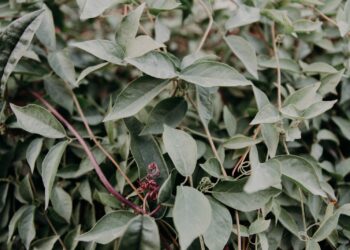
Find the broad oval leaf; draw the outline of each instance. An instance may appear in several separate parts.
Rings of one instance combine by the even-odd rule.
[[[18,222],[18,229],[19,235],[27,250],[29,248],[32,241],[35,237],[36,235],[36,231],[34,223],[35,209],[37,208],[33,205],[26,207]]]
[[[257,80],[258,78],[258,72],[257,70],[258,66],[256,54],[255,49],[250,43],[241,37],[233,35],[231,35],[224,38],[225,41],[228,45],[234,54],[241,60],[243,64],[246,68],[249,73],[253,75]]]
[[[97,1],[93,0],[77,0],[77,2],[79,9],[80,15],[80,19],[84,20],[87,19],[96,17],[100,15],[107,9],[116,4],[120,2],[119,0],[101,0]]]
[[[160,48],[165,47],[165,45],[154,40],[149,36],[145,35],[141,35],[132,40],[128,43],[128,44],[126,48],[126,57],[128,58],[132,58],[139,57],[149,52]]]
[[[251,82],[247,80],[244,76],[239,73],[233,68],[226,64],[213,61],[198,61],[182,70],[179,76],[182,79],[188,82],[204,87],[220,87],[218,86],[227,87],[244,86],[251,85]]]
[[[169,127],[165,124],[164,126],[163,140],[165,148],[179,173],[184,176],[191,176],[195,169],[197,161],[197,145],[194,139],[188,134],[186,132]]]
[[[239,149],[248,147],[252,146],[261,142],[261,139],[255,139],[251,137],[247,137],[247,136],[241,134],[237,134],[228,140],[223,144],[224,147],[230,149]]]
[[[171,10],[176,8],[180,6],[182,4],[175,0],[147,0],[144,2],[146,2],[150,9],[158,11]]]
[[[181,121],[185,117],[187,110],[188,106],[186,100],[180,97],[172,97],[163,100],[157,104],[151,112],[145,126],[142,131],[140,135],[153,134],[157,134],[162,133],[164,129],[164,125],[172,127],[176,127]]]
[[[132,82],[118,95],[114,104],[111,111],[107,115],[104,119],[104,122],[114,120],[116,120],[132,116],[139,112],[143,108],[165,88],[169,82],[168,80],[157,79],[151,78],[153,77],[144,76]]]
[[[256,22],[260,20],[260,11],[258,8],[252,7],[246,5],[240,4],[236,10],[226,23],[225,26],[226,29],[231,29],[250,24]]]
[[[68,144],[67,140],[62,142],[58,143],[51,148],[45,157],[42,164],[42,177],[45,189],[45,209],[47,209],[49,202],[49,200],[54,182],[56,176],[57,170],[64,152]]]
[[[61,123],[48,111],[44,108],[40,106],[34,104],[30,104],[24,107],[20,107],[10,103],[11,108],[16,116],[19,127],[28,132],[38,134],[50,138],[61,138],[66,137],[66,133]]]
[[[127,211],[115,211],[117,212],[112,212],[104,216],[87,232],[81,235],[77,239],[78,241],[95,242],[101,244],[107,244],[115,239],[120,237],[124,232],[127,227],[127,223],[136,216],[132,213]]]
[[[62,188],[58,186],[57,186],[55,187],[54,187],[51,193],[51,201],[53,208],[61,217],[65,219],[68,224],[69,224],[72,213],[73,208],[72,199],[68,193]]]
[[[29,144],[29,145],[26,152],[26,158],[29,165],[32,173],[34,172],[35,164],[36,161],[41,151],[43,143],[43,138],[38,138],[34,140]]]
[[[202,193],[191,187],[185,186],[178,186],[176,196],[174,208],[173,213],[173,217],[174,223],[179,235],[179,240],[181,249],[187,249],[194,240],[201,235],[205,233],[209,226],[211,222],[212,218],[212,211],[211,206],[208,200]]]
[[[142,250],[161,250],[160,243],[160,238],[158,228],[154,218],[147,215],[138,215],[138,216],[130,220],[123,235],[120,240],[119,249]]]
[[[72,62],[64,51],[57,51],[55,52],[49,53],[48,57],[48,61],[51,67],[56,74],[65,81],[69,83],[72,87],[77,87],[76,84],[76,74],[73,62]]]

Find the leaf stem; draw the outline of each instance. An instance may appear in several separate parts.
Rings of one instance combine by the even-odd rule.
[[[240,227],[240,221],[238,212],[236,209],[235,214],[235,216],[237,228],[237,237],[238,243],[237,241],[238,246],[238,250],[241,250],[241,242]]]
[[[213,18],[210,10],[207,5],[202,1],[204,0],[197,0],[204,9],[208,16],[209,20],[209,22],[206,30],[196,51],[197,54],[202,48],[208,36],[213,24]]]
[[[74,92],[70,91],[74,102],[77,109],[79,115],[90,137],[98,148],[102,151],[102,152],[113,164],[123,177],[130,186],[142,201],[144,201],[144,198],[133,184],[131,181],[119,165],[110,154],[101,144],[97,139],[90,127],[78,100]]]
[[[276,43],[275,27],[275,23],[273,23],[271,27],[271,31],[272,39],[274,54],[276,59],[277,73],[277,94],[278,104],[278,108],[280,111],[282,107],[281,92],[281,71],[279,58],[278,51]]]
[[[65,245],[57,231],[51,221],[47,215],[46,211],[43,212],[45,213],[43,213],[46,220],[51,229],[58,238],[58,240],[60,244],[61,245],[63,250],[67,250],[66,246]]]
[[[114,188],[107,179],[96,160],[88,145],[87,144],[78,132],[60,113],[49,103],[38,94],[38,93],[31,91],[31,94],[37,98],[43,105],[47,107],[49,111],[69,129],[72,134],[76,137],[78,141],[82,146],[84,150],[92,164],[100,180],[108,191],[118,200],[134,210],[135,212],[140,213],[144,213],[143,209],[139,207],[127,199],[114,189]]]

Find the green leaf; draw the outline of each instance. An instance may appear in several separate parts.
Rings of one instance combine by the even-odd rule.
[[[300,68],[298,64],[293,60],[286,58],[279,58],[279,66],[282,71],[287,71],[293,73],[300,73]],[[277,69],[277,65],[278,66],[276,58],[269,58],[265,56],[259,56],[258,60],[258,64],[260,67],[267,68],[272,68]]]
[[[313,240],[307,240],[306,243],[306,250],[321,250],[321,248],[317,242]]]
[[[145,126],[142,131],[140,135],[153,134],[158,134],[162,133],[164,129],[164,125],[172,127],[176,127],[181,121],[185,117],[188,107],[187,103],[185,99],[180,97],[172,97],[163,100],[157,104],[151,112]]]
[[[299,110],[304,110],[311,106],[313,104],[319,101],[321,101],[321,97],[317,92],[318,88],[320,87],[320,83],[316,83],[305,87],[298,90],[293,93],[286,98],[283,103],[283,107],[285,107],[289,105],[293,105]]]
[[[157,183],[161,185],[167,178],[169,174],[167,166],[161,153],[158,145],[152,135],[139,136],[142,129],[142,125],[136,118],[132,117],[131,118],[123,119],[130,133],[131,137],[131,141],[130,146],[132,154],[137,164],[139,172],[139,178],[141,179],[147,175],[148,165],[152,163],[156,163],[160,171],[160,176],[156,179]]]
[[[81,182],[79,186],[79,192],[82,198],[87,201],[91,204],[93,204],[92,198],[92,194],[91,187],[88,180],[85,180]]]
[[[30,244],[35,237],[36,233],[34,222],[35,211],[36,207],[33,205],[27,207],[21,216],[18,222],[18,229],[19,235],[27,250],[28,248],[29,250]]]
[[[332,108],[337,101],[338,100],[334,100],[332,101],[321,101],[313,104],[304,111],[302,116],[303,116],[304,119],[310,119],[318,116],[324,113]]]
[[[126,49],[130,41],[134,40],[137,34],[137,32],[139,28],[140,23],[140,19],[144,10],[145,6],[145,3],[143,3],[134,10],[130,12],[127,16],[124,17],[120,24],[116,33],[116,41],[122,48]]]
[[[210,175],[216,178],[222,178],[222,173],[220,163],[216,158],[209,158],[204,164],[200,164],[200,167],[206,172]]]
[[[160,238],[158,228],[154,218],[147,215],[138,215],[138,216],[130,220],[123,235],[120,240],[119,249],[142,250],[161,250],[160,243]]]
[[[4,98],[4,95],[6,87],[6,83],[10,75],[15,68],[18,62],[23,56],[30,45],[34,35],[40,24],[42,16],[43,10],[39,10],[25,15],[9,24],[6,28],[0,35],[0,86],[1,94],[0,99]]]
[[[159,17],[157,17],[155,23],[155,40],[160,43],[164,43],[168,41],[169,41],[171,33],[170,29],[161,21]]]
[[[223,117],[226,129],[229,135],[229,136],[233,137],[236,133],[237,127],[237,121],[233,114],[231,113],[227,107],[228,106],[224,106],[223,111]]]
[[[77,80],[76,81],[75,85],[78,86],[79,86],[80,82],[84,79],[90,74],[102,68],[103,68],[109,64],[110,63],[106,62],[104,63],[103,63],[88,67],[83,70],[80,74]]]
[[[151,78],[153,77],[144,76],[133,81],[118,95],[114,104],[111,111],[107,115],[104,119],[104,122],[114,120],[130,117],[136,114],[143,108],[165,88],[169,82],[168,80],[157,79]]]
[[[162,185],[159,190],[158,197],[158,203],[162,203],[168,201],[172,196],[173,189],[175,182],[176,174],[177,176],[176,171],[172,171],[168,177],[164,182]]]
[[[278,216],[278,220],[286,229],[297,237],[299,238],[300,234],[299,232],[300,232],[298,225],[294,219],[285,209],[281,208]]]
[[[263,232],[267,230],[269,228],[271,220],[265,220],[262,218],[258,218],[258,219],[251,223],[248,230],[250,236],[251,235],[258,234]]]
[[[163,79],[168,79],[173,78],[177,76],[176,69],[174,64],[168,55],[164,53],[156,51],[152,51],[139,57],[133,58],[126,58],[126,61],[130,64],[134,66],[144,73],[153,77]]]
[[[259,111],[254,118],[250,123],[250,125],[262,124],[267,123],[274,123],[278,122],[281,118],[279,114],[279,112],[277,108],[271,104],[267,104],[259,110]]]
[[[97,2],[93,0],[77,0],[78,8],[79,6],[80,19],[84,20],[87,19],[96,17],[100,15],[107,9],[116,4],[122,2],[119,0],[100,0]]]
[[[59,215],[67,221],[67,223],[70,223],[70,219],[72,215],[73,206],[72,204],[72,200],[70,196],[65,190],[58,186],[54,187],[51,193],[51,201],[53,208],[57,213]]]
[[[256,79],[258,79],[257,64],[257,60],[255,48],[247,41],[239,36],[231,35],[224,38],[225,41],[228,45],[234,54],[241,60],[243,64],[246,68],[249,73],[253,75]]]
[[[294,29],[295,32],[300,33],[307,33],[316,31],[320,31],[321,30],[322,22],[316,21],[314,22],[307,19],[301,19],[297,20],[293,23]]]
[[[239,149],[248,147],[252,146],[261,142],[261,139],[253,139],[252,137],[248,137],[244,135],[240,134],[238,134],[232,137],[223,144],[224,147],[230,149]]]
[[[257,106],[259,110],[261,110],[266,106],[270,104],[269,100],[265,93],[258,88],[253,85],[253,90]]]
[[[321,79],[321,85],[318,91],[321,93],[319,94],[325,95],[329,93],[333,93],[336,94],[336,88],[340,82],[344,74],[345,70],[344,68],[343,70],[341,70],[336,73],[328,74]]]
[[[69,83],[72,87],[77,87],[76,84],[76,74],[73,62],[68,57],[65,52],[61,51],[57,51],[55,52],[49,53],[48,57],[48,61],[51,67],[56,74],[65,81]]]
[[[332,117],[332,119],[334,122],[339,128],[343,135],[346,139],[350,140],[350,121],[347,120],[340,117]]]
[[[31,206],[30,205],[27,205],[20,207],[13,215],[9,223],[8,228],[8,242],[10,242],[13,235],[18,225],[18,223],[25,211],[31,208]]]
[[[174,0],[147,0],[145,1],[150,9],[159,11],[170,10],[174,9],[180,6],[182,4]]]
[[[231,215],[228,209],[220,203],[215,200],[215,199],[208,197],[211,207],[212,215],[212,219],[208,228],[203,235],[204,241],[207,247],[211,250],[222,250],[225,246],[229,239],[231,232],[232,224],[232,220]]]
[[[65,152],[68,143],[67,141],[63,141],[63,142],[58,143],[52,147],[51,148],[45,157],[42,164],[42,177],[45,189],[45,209],[47,209],[49,202],[49,200],[54,182],[57,171],[59,165],[64,152]]]
[[[187,177],[192,175],[195,169],[197,161],[197,145],[194,139],[190,135],[185,132],[180,130],[174,129],[165,125],[164,127],[163,140],[165,148],[173,162],[176,168],[180,174]]]
[[[117,212],[112,212],[102,217],[94,226],[94,227],[87,232],[81,235],[77,239],[78,241],[95,242],[101,244],[107,244],[117,238],[121,237],[127,227],[129,221],[136,216],[132,213],[127,211],[115,211]]]
[[[147,53],[154,50],[164,47],[165,47],[165,45],[154,40],[149,36],[145,35],[140,35],[128,43],[126,49],[126,57],[129,58],[133,58],[142,56]]]
[[[197,85],[196,88],[196,96],[197,106],[198,112],[200,119],[204,126],[208,126],[209,123],[213,116],[213,94],[218,90],[215,88],[205,88]]]
[[[226,64],[213,61],[199,61],[187,67],[180,72],[179,78],[191,83],[193,83],[203,87],[220,87],[218,86],[227,87],[244,86],[251,85],[251,82],[247,80],[244,76],[239,73],[233,68]]]
[[[301,157],[297,156],[289,155],[284,155],[286,156],[281,156],[274,158],[279,161],[281,166],[282,174],[290,179],[314,195],[318,195],[323,197],[327,197],[325,193],[322,189],[316,174],[312,165],[306,160]]]
[[[111,41],[107,40],[103,40],[99,39],[101,40],[92,40],[83,42],[73,43],[71,46],[78,48],[87,52],[101,59],[116,65],[124,65],[123,59],[124,57],[124,52],[123,48],[119,45]]]
[[[73,111],[73,107],[74,107],[73,101],[69,87],[64,81],[57,77],[52,76],[44,79],[44,85],[46,93],[47,93],[52,101],[64,108],[70,113],[74,112]]]
[[[226,29],[233,29],[238,27],[243,26],[256,22],[260,20],[260,11],[258,8],[252,7],[246,5],[240,4],[236,10],[226,23],[225,26]]]
[[[244,187],[244,191],[248,193],[252,193],[272,187],[281,184],[281,167],[278,161],[274,160],[270,160],[264,163],[250,161],[251,170],[251,174],[246,183]],[[252,146],[250,150],[250,160],[253,156],[258,158],[258,152],[255,146]]]
[[[16,116],[19,127],[28,132],[38,134],[50,138],[61,138],[66,137],[66,133],[63,127],[51,113],[44,108],[40,106],[34,104],[30,104],[24,107],[20,107],[10,103],[11,108]]]
[[[41,151],[43,143],[43,138],[38,138],[34,140],[29,144],[29,145],[26,152],[26,158],[29,165],[32,173],[34,172],[35,164],[36,161]]]
[[[187,249],[193,241],[195,239],[206,232],[211,222],[212,218],[212,211],[211,206],[208,200],[202,193],[191,187],[185,186],[178,186],[176,196],[174,208],[173,213],[173,217],[174,223],[178,233],[180,245],[181,249]]]
[[[40,42],[47,47],[50,51],[54,51],[56,48],[56,40],[55,27],[52,13],[50,9],[44,4],[43,8],[45,11],[42,15],[42,20],[40,25],[37,31],[36,30],[36,35]]]
[[[328,64],[323,62],[314,62],[316,63],[308,64],[301,64],[302,68],[304,73],[307,73],[312,75],[315,74],[319,74],[323,73],[328,74],[334,74],[338,72],[335,68]]]
[[[286,10],[270,9],[265,9],[261,10],[261,15],[266,17],[279,24],[282,26],[283,26],[285,32],[287,33],[291,33],[293,30],[294,29],[293,24],[289,17],[288,18],[288,13]]]
[[[214,188],[212,192],[214,198],[226,205],[237,210],[245,212],[253,211],[257,209],[261,208],[270,201],[270,199],[278,195],[280,191],[274,188],[271,188],[249,194],[249,193],[244,192],[243,188],[246,182],[246,178],[235,181],[222,181],[217,184]]]
[[[268,149],[268,153],[271,158],[275,157],[276,155],[277,150],[279,142],[279,138],[280,134],[278,130],[274,124],[262,124],[261,127],[261,132],[264,142],[266,145]]]
[[[55,244],[59,238],[59,236],[52,236],[44,238],[43,238],[34,242],[32,246],[33,248],[33,250],[52,250]]]

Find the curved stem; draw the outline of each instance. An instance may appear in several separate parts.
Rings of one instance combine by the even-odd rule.
[[[207,14],[209,19],[209,23],[205,32],[197,49],[196,52],[197,54],[200,51],[204,44],[208,36],[213,24],[213,18],[210,10],[207,5],[202,1],[204,0],[198,0],[198,1],[204,9]]]
[[[124,197],[118,192],[114,188],[107,179],[96,160],[88,145],[87,144],[78,132],[60,113],[49,103],[44,99],[37,93],[31,91],[32,95],[36,97],[43,105],[47,107],[50,112],[60,121],[64,124],[75,137],[82,146],[85,152],[92,164],[99,178],[107,190],[118,200],[134,210],[136,212],[140,213],[144,213],[143,209],[139,207]]]

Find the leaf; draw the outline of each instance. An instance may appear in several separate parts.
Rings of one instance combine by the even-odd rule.
[[[239,149],[248,147],[252,146],[261,142],[261,140],[259,139],[253,139],[252,137],[248,137],[244,135],[240,134],[238,134],[232,137],[223,144],[224,147],[230,149]]]
[[[301,157],[297,156],[289,155],[284,155],[286,156],[281,156],[274,158],[279,161],[281,165],[282,174],[290,179],[314,195],[318,195],[326,198],[326,195],[322,189],[316,174],[311,164],[306,160]]]
[[[227,43],[233,53],[241,60],[243,64],[246,68],[249,73],[253,75],[257,80],[258,78],[257,65],[257,60],[255,48],[247,41],[239,36],[231,35],[230,36],[224,37],[225,42]]]
[[[246,183],[244,187],[244,191],[248,193],[252,193],[272,187],[277,185],[281,183],[281,167],[278,161],[272,159],[264,163],[250,161],[251,170],[251,174]],[[254,145],[250,150],[250,159],[255,155],[254,157],[258,157],[258,151]]]
[[[271,188],[249,194],[249,193],[244,192],[243,188],[246,182],[246,178],[235,181],[222,181],[217,184],[214,188],[212,192],[214,198],[226,205],[230,207],[238,210],[244,212],[254,211],[255,210],[261,208],[270,201],[270,199],[278,195],[280,191],[274,188]]]
[[[21,216],[18,222],[18,229],[19,235],[27,250],[28,248],[29,250],[30,244],[35,237],[36,233],[34,222],[35,211],[36,207],[33,205],[27,207]]]
[[[319,94],[325,95],[329,93],[336,93],[336,88],[340,82],[344,74],[345,70],[344,68],[343,70],[341,70],[336,73],[328,74],[324,77],[322,77],[321,81],[321,85],[318,91],[321,93]]]
[[[262,110],[265,106],[270,105],[269,99],[268,98],[265,93],[258,88],[253,85],[253,90],[257,106],[259,110]]]
[[[71,91],[68,86],[64,81],[57,77],[52,76],[44,79],[44,85],[46,93],[47,93],[54,102],[64,108],[71,113],[73,112],[73,106],[74,108],[73,100],[71,96]]]
[[[207,247],[211,250],[222,250],[225,246],[229,239],[231,233],[232,221],[231,215],[228,209],[220,203],[212,198],[208,197],[211,207],[212,215],[212,219],[210,225],[206,231],[203,235],[204,241]]]
[[[200,167],[206,172],[210,175],[216,178],[220,178],[222,177],[222,173],[220,163],[216,158],[209,158],[204,164],[200,164]]]
[[[318,243],[313,240],[307,240],[306,243],[306,248],[304,249],[309,250],[321,250],[321,249]]]
[[[323,73],[328,74],[334,74],[338,72],[335,68],[328,64],[323,62],[314,62],[316,63],[308,64],[303,64],[301,65],[304,73],[313,74],[319,74]]]
[[[94,226],[94,227],[87,232],[81,235],[77,239],[78,241],[95,242],[101,244],[107,244],[117,238],[121,237],[127,227],[129,221],[136,216],[132,213],[127,211],[115,211],[117,212],[112,212],[103,216]]]
[[[51,148],[45,157],[42,164],[42,177],[45,189],[45,209],[47,209],[52,189],[57,171],[59,165],[64,152],[68,144],[67,140],[62,142],[58,143]]]
[[[332,108],[337,101],[338,100],[334,100],[332,101],[321,101],[313,104],[304,111],[302,116],[303,116],[304,119],[310,119],[318,116],[324,113]]]
[[[74,65],[73,63],[65,53],[65,52],[61,51],[57,51],[48,54],[48,61],[51,67],[56,74],[65,81],[69,83],[72,87],[78,87],[75,85],[76,79],[76,75]]]
[[[316,21],[314,22],[307,19],[298,19],[300,20],[296,20],[293,24],[295,33],[296,32],[303,33],[307,33],[317,31],[321,30],[322,22]]]
[[[277,150],[279,142],[279,138],[280,134],[278,130],[275,125],[271,124],[262,124],[261,127],[261,132],[264,142],[266,145],[268,149],[268,153],[271,158],[275,157],[276,155]]]
[[[80,82],[84,79],[90,74],[104,67],[110,63],[106,62],[104,63],[103,63],[88,67],[83,70],[80,74],[77,80],[76,81],[75,85],[78,86],[79,86]]]
[[[97,2],[93,0],[77,0],[78,6],[79,6],[80,18],[81,20],[85,20],[90,18],[94,18],[100,15],[107,9],[116,4],[122,2],[119,0],[100,0]]]
[[[142,125],[136,118],[132,117],[131,118],[123,119],[130,133],[131,137],[131,141],[130,146],[132,154],[137,164],[139,172],[139,178],[141,179],[147,175],[148,165],[152,163],[156,163],[158,167],[160,172],[160,177],[156,178],[156,182],[160,185],[168,178],[169,172],[166,164],[158,146],[158,145],[152,135],[139,136],[142,129]]]
[[[66,133],[63,127],[51,113],[44,108],[40,106],[34,104],[30,104],[24,107],[20,107],[10,103],[11,108],[16,116],[19,127],[28,132],[38,134],[50,138],[61,138],[66,137]]]
[[[42,16],[43,10],[40,10],[27,14],[9,24],[6,28],[0,35],[0,84],[1,94],[0,98],[3,99],[6,87],[6,83],[10,75],[15,68],[17,64],[24,54],[30,45],[34,35],[40,24]]]
[[[180,6],[182,4],[174,0],[146,0],[145,2],[147,3],[148,7],[152,10],[162,11],[167,10],[172,10]]]
[[[286,58],[279,58],[279,66],[282,71],[287,71],[293,73],[300,73],[300,68],[298,64],[293,60]],[[276,58],[269,58],[265,56],[259,56],[258,60],[258,64],[260,67],[267,68],[272,68],[277,69],[277,65],[278,66]]]
[[[158,228],[154,218],[147,215],[138,215],[138,216],[130,220],[124,233],[120,240],[119,249],[142,250],[161,250],[160,243],[160,238]]]
[[[107,40],[103,40],[99,39],[100,40],[93,40],[75,43],[74,42],[71,46],[78,48],[87,52],[95,56],[100,59],[104,60],[113,64],[120,65],[124,65],[123,59],[125,53],[122,47],[119,45],[111,41]]]
[[[278,122],[281,118],[279,114],[279,112],[277,108],[271,104],[267,104],[259,110],[259,111],[254,118],[250,123],[250,125],[263,124],[270,123],[274,123]]]
[[[163,79],[170,79],[176,77],[177,75],[176,71],[175,66],[170,58],[167,54],[160,52],[156,51],[152,51],[140,57],[132,58],[126,58],[126,61],[130,64],[134,66],[144,73],[153,77]]]
[[[52,13],[50,9],[44,4],[43,8],[45,11],[42,15],[42,20],[40,25],[36,33],[37,38],[39,39],[41,43],[47,47],[50,51],[54,51],[56,48],[56,40],[55,27]]]
[[[29,165],[32,173],[34,172],[35,164],[36,161],[41,151],[43,143],[43,138],[38,138],[34,140],[29,144],[29,145],[26,152],[26,158]]]
[[[213,94],[218,90],[215,88],[205,88],[197,85],[196,88],[196,96],[197,106],[198,112],[200,119],[204,126],[208,126],[209,123],[213,116],[213,98],[214,100]]]
[[[158,203],[162,203],[168,201],[172,196],[173,189],[175,182],[176,174],[177,176],[176,171],[171,171],[170,175],[168,177],[164,182],[160,188],[159,190],[158,197]]]
[[[48,237],[35,241],[32,246],[33,248],[33,250],[52,250],[59,237],[60,236],[51,236],[49,237]]]
[[[271,220],[265,220],[261,218],[258,218],[258,219],[251,223],[248,230],[250,236],[251,235],[258,234],[263,232],[267,230],[269,228]]]
[[[294,219],[285,209],[281,208],[280,207],[280,212],[278,216],[278,220],[286,229],[297,237],[299,238],[300,234],[299,232],[300,232],[298,225],[295,221]]]
[[[264,9],[260,11],[261,15],[266,17],[279,24],[282,26],[283,26],[284,30],[286,33],[290,33],[293,32],[294,29],[293,24],[292,22],[288,16],[288,12],[286,10],[270,9]]]
[[[144,4],[139,5],[135,10],[131,11],[128,15],[124,17],[120,24],[116,33],[116,41],[122,48],[126,49],[130,41],[134,40],[137,34],[138,29],[140,24],[140,19],[144,10],[145,6],[145,2]]]
[[[137,79],[133,81],[118,95],[114,104],[111,111],[107,115],[104,119],[104,122],[114,120],[130,117],[136,114],[143,108],[165,88],[169,82],[168,80],[155,79],[151,77],[145,76]]]
[[[350,140],[350,121],[344,119],[340,117],[332,117],[332,119],[334,122],[339,128],[343,135],[346,139]]]
[[[169,28],[162,22],[161,22],[159,17],[157,17],[155,23],[155,40],[159,43],[164,43],[170,40],[171,32]]]
[[[72,200],[70,196],[65,190],[58,186],[57,186],[53,188],[51,195],[51,201],[53,208],[57,213],[59,215],[66,220],[67,223],[70,223],[70,219],[72,215],[73,206],[72,204]]]
[[[225,27],[227,30],[236,28],[242,26],[243,26],[256,22],[260,20],[260,11],[258,8],[252,7],[246,5],[240,4],[236,11],[233,14],[227,21],[225,25]]]
[[[185,117],[188,107],[186,100],[180,97],[172,97],[163,100],[157,104],[151,112],[145,126],[142,131],[140,135],[153,134],[158,134],[162,133],[164,129],[164,125],[172,127],[176,127],[181,121]]]
[[[146,35],[140,35],[134,39],[129,42],[126,48],[126,57],[129,58],[133,58],[142,56],[147,53],[154,50],[164,47],[165,47],[165,45],[154,40],[150,37]]]
[[[18,225],[19,221],[26,210],[31,209],[31,207],[30,205],[27,205],[20,207],[13,215],[9,223],[8,228],[8,243],[10,242],[13,235]]]
[[[228,106],[224,106],[223,111],[223,117],[226,129],[229,135],[229,136],[233,137],[236,133],[237,127],[237,121],[233,114],[231,113],[227,107]]]
[[[197,161],[197,145],[194,139],[190,135],[185,132],[180,130],[174,129],[165,125],[164,127],[163,140],[165,148],[173,162],[176,168],[180,174],[187,177],[192,175],[195,169]]]
[[[321,96],[317,93],[317,91],[320,85],[320,83],[316,83],[305,87],[298,90],[293,93],[286,98],[283,103],[283,107],[285,107],[289,105],[293,105],[299,110],[304,110],[308,108],[313,104],[321,100]]]
[[[176,196],[173,213],[173,218],[176,229],[178,233],[180,245],[181,249],[187,249],[193,241],[195,239],[206,232],[211,222],[212,218],[212,211],[211,206],[207,198],[201,193],[195,189],[187,186],[178,186]]]
[[[213,61],[199,61],[187,67],[180,72],[179,78],[191,83],[193,83],[203,87],[220,87],[218,86],[227,87],[244,86],[251,85],[251,82],[246,79],[239,73],[233,68],[225,64]]]

